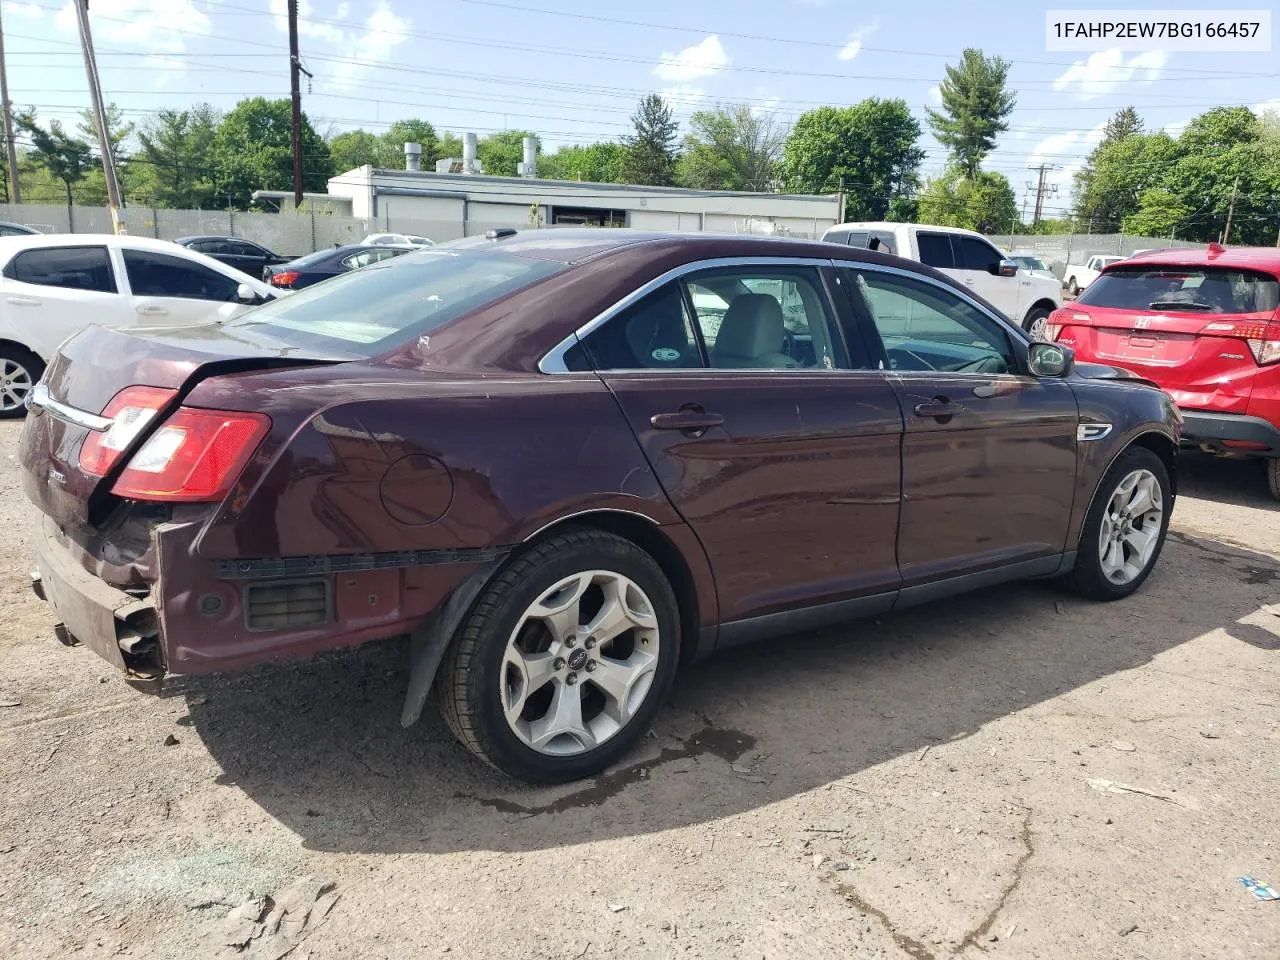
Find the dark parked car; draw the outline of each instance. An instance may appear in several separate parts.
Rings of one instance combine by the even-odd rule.
[[[557,782],[595,773],[623,755],[652,723],[679,664],[728,647],[1017,579],[1061,577],[1090,599],[1122,599],[1142,584],[1158,559],[1173,505],[1179,414],[1164,392],[1111,366],[1075,364],[1069,347],[1035,342],[961,285],[930,268],[848,246],[764,238],[560,230],[468,239],[367,268],[213,326],[164,331],[87,330],[64,343],[36,391],[21,443],[24,491],[44,514],[36,586],[61,622],[60,637],[82,641],[142,686],[155,690],[164,674],[201,674],[412,633],[405,725],[416,720],[432,687],[451,728],[475,754],[514,777]]]
[[[265,279],[264,272],[267,267],[290,261],[292,257],[277,254],[251,241],[233,237],[201,236],[180,238],[175,243],[205,254],[227,265],[240,270],[258,279]]]
[[[415,251],[415,247],[366,244],[351,244],[321,250],[277,266],[271,267],[264,271],[263,279],[275,287],[297,290],[352,270],[388,260]]]
[[[41,231],[25,225],[6,221],[0,221],[0,237],[9,236],[39,235]]]

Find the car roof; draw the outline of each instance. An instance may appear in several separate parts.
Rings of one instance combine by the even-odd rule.
[[[859,230],[878,230],[893,231],[906,228],[916,228],[924,230],[976,237],[986,239],[981,233],[963,228],[930,224],[882,221],[869,221],[865,222],[850,222],[840,223],[828,228],[826,232],[840,229]]]
[[[1224,248],[1216,244],[1204,247],[1159,249],[1135,254],[1123,261],[1126,265],[1134,263],[1179,266],[1228,266],[1265,271],[1280,276],[1280,247],[1240,247]]]
[[[4,237],[0,237],[0,252],[12,253],[19,249],[25,249],[35,247],[71,247],[105,245],[112,246],[122,246],[164,252],[172,252],[176,244],[172,241],[139,236],[106,234],[40,234]]]
[[[237,241],[246,242],[258,246],[262,246],[255,241],[249,240],[245,238],[223,235],[194,235],[175,239],[173,242],[179,244],[185,244],[193,242],[208,241]]]

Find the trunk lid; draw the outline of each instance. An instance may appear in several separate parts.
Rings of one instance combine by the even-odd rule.
[[[50,363],[42,381],[49,400],[77,412],[99,417],[114,396],[126,387],[142,385],[179,391],[171,403],[134,441],[104,478],[80,470],[79,451],[90,429],[53,413],[53,407],[31,410],[25,422],[20,448],[24,493],[63,528],[95,525],[97,507],[105,502],[116,472],[128,461],[128,456],[199,381],[218,374],[283,366],[314,365],[358,359],[355,355],[315,352],[299,357],[299,347],[270,339],[253,326],[226,327],[217,323],[190,327],[127,331],[91,326],[64,343]]]

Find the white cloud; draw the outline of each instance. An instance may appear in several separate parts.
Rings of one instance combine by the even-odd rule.
[[[213,25],[209,16],[195,6],[192,0],[95,0],[90,9],[91,24],[95,40],[116,44],[130,44],[152,54],[176,54],[186,50],[186,39],[193,34],[204,35],[211,34]],[[67,3],[55,16],[54,24],[63,33],[76,33],[79,27],[73,4]]]
[[[663,80],[676,84],[684,84],[690,81],[717,73],[729,64],[730,60],[718,36],[713,33],[696,45],[685,48],[676,53],[663,52],[657,65],[652,72]]]
[[[29,3],[23,2],[9,2],[4,5],[4,13],[22,18],[34,20],[42,19],[44,12],[44,8],[33,2]]]
[[[1264,113],[1269,111],[1280,112],[1280,98],[1274,98],[1272,99],[1255,104],[1252,109],[1255,114],[1260,116]]]
[[[364,20],[362,32],[349,38],[358,63],[344,62],[337,65],[331,75],[334,86],[343,87],[379,64],[389,60],[394,49],[408,39],[406,32],[412,25],[409,20],[396,14],[391,8],[389,0],[376,0],[372,13]]]
[[[1046,185],[1057,188],[1057,195],[1045,201],[1046,207],[1063,208],[1068,207],[1068,200],[1075,174],[1083,167],[1083,156],[1099,144],[1104,136],[1106,123],[1104,122],[1088,130],[1079,130],[1053,134],[1040,141],[1028,157],[1026,162],[1029,169],[1046,164],[1057,168],[1046,171]],[[1034,188],[1029,188],[1030,203],[1034,203]],[[1034,180],[1036,175],[1029,170],[1027,180]],[[1017,187],[1017,177],[1011,177]]]
[[[928,94],[930,100],[937,105],[942,105],[942,96],[940,88],[940,85],[934,85],[929,89]]]
[[[865,39],[879,29],[879,21],[875,19],[872,23],[863,26],[852,32],[847,43],[837,54],[837,59],[844,61],[850,61],[857,57],[861,50]]]
[[[338,4],[335,14],[335,19],[342,20],[346,19],[350,13],[350,3],[344,1]]]
[[[1190,118],[1180,120],[1171,122],[1162,127],[1162,131],[1172,137],[1177,138],[1182,134],[1190,122]]]
[[[1090,99],[1110,93],[1122,84],[1134,80],[1149,84],[1160,78],[1169,57],[1168,52],[1159,50],[1140,52],[1127,61],[1120,47],[1091,54],[1086,61],[1076,61],[1054,81],[1053,88],[1057,91],[1073,91],[1082,99]]]
[[[309,19],[314,14],[309,0],[299,0],[298,9],[299,18],[298,25],[299,36],[330,43],[337,43],[343,41],[345,34],[339,27],[331,23],[314,21]],[[284,33],[288,33],[287,0],[271,0],[270,9],[277,31]],[[337,19],[343,19],[348,11],[343,9],[344,5],[339,8]]]

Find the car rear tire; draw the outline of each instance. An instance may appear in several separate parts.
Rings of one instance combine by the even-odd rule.
[[[25,401],[44,372],[44,363],[34,354],[16,346],[0,346],[0,419],[16,419],[26,415]]]
[[[1273,498],[1280,500],[1280,458],[1268,458],[1265,462],[1269,488]]]
[[[673,681],[679,654],[679,611],[671,585],[654,559],[630,541],[602,531],[585,529],[556,535],[521,552],[485,587],[447,653],[436,679],[436,693],[444,719],[461,742],[482,760],[508,775],[535,783],[561,783],[597,774],[623,757],[648,730]]]
[[[1099,484],[1083,526],[1074,569],[1066,578],[1067,584],[1084,598],[1102,601],[1116,600],[1129,596],[1143,584],[1157,562],[1166,537],[1172,506],[1171,484],[1165,464],[1154,452],[1143,447],[1130,447],[1116,459]]]
[[[1037,308],[1029,311],[1022,325],[1034,341],[1042,341],[1046,339],[1048,317],[1050,316],[1050,311],[1043,308]]]

